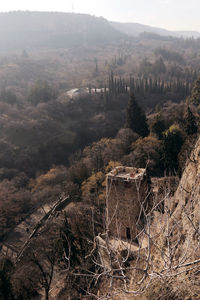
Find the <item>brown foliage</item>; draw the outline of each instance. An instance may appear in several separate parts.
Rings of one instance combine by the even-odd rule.
[[[33,199],[31,194],[29,191],[22,188],[20,189],[16,188],[16,187],[13,181],[3,180],[0,184],[0,231],[2,234],[4,233],[15,224],[21,220],[28,212],[29,211],[33,204]]]

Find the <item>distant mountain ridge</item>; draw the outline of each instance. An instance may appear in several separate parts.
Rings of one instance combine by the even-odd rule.
[[[106,19],[84,14],[83,14],[48,12],[24,12],[20,11],[18,12],[0,13],[0,50],[5,50],[37,48],[45,47],[48,48],[57,48],[74,47],[92,43],[95,44],[100,44],[117,41],[128,38],[127,36],[114,28]]]
[[[135,23],[121,23],[108,21],[102,17],[97,17],[85,14],[50,12],[42,12],[18,11],[16,12],[0,13],[0,51],[10,51],[36,49],[47,48],[45,49],[68,48],[73,48],[83,46],[103,46],[112,43],[119,43],[122,41],[128,41],[132,40],[136,37],[145,32],[157,34],[163,36],[167,36],[200,37],[200,33],[198,32],[183,31],[177,32]]]
[[[187,38],[191,37],[198,38],[200,37],[200,32],[196,31],[172,31],[161,28],[155,27],[150,26],[137,23],[126,23],[114,22],[110,21],[110,24],[117,30],[130,36],[136,37],[145,32],[157,34],[164,36],[168,36],[179,37]]]

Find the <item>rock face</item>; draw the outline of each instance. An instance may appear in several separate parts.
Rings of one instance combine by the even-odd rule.
[[[173,214],[172,216],[179,222],[182,229],[182,237],[184,240],[180,249],[180,253],[184,254],[184,251],[187,252],[188,260],[190,256],[191,261],[192,260],[200,258],[200,195],[200,137],[196,144],[194,149],[189,158],[184,172],[181,179],[177,190],[174,196],[170,209],[172,210]]]
[[[178,200],[179,205],[178,206],[186,204],[185,201],[188,197],[188,196],[193,195],[199,193],[198,187],[200,175],[200,139],[199,137],[192,153],[191,154],[181,179],[177,190],[175,195],[175,199]]]
[[[152,256],[152,259],[156,266],[156,271],[160,272],[165,269],[166,271],[162,273],[169,282],[170,280],[170,287],[176,299],[199,299],[200,291],[200,206],[200,138],[199,138],[188,160],[177,189],[173,197],[165,198],[164,211],[163,215],[157,212],[154,213],[154,220],[152,224],[152,230],[154,234],[157,234],[157,238],[154,241],[158,250],[156,250]]]

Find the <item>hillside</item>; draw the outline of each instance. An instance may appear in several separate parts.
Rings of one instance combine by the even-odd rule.
[[[98,44],[110,43],[118,41],[121,39],[128,39],[124,34],[119,32],[111,26],[107,20],[84,14],[61,13],[51,12],[25,12],[20,12],[0,13],[0,36],[1,42],[0,49],[1,51],[12,50],[19,50],[33,48],[56,48],[75,47],[91,43]]]
[[[101,258],[101,267],[94,276],[98,274],[101,280],[97,279],[98,283],[96,289],[91,285],[88,289],[85,298],[84,295],[79,299],[85,299],[91,294],[95,297],[97,292],[97,299],[112,299],[119,300],[123,299],[138,300],[154,300],[158,299],[167,300],[198,300],[200,292],[199,268],[200,264],[199,239],[199,184],[200,164],[199,160],[200,144],[200,138],[199,138],[186,164],[186,166],[174,196],[172,197],[166,185],[163,191],[163,197],[160,202],[164,204],[162,209],[157,205],[144,217],[149,218],[150,223],[146,223],[144,230],[141,231],[139,246],[134,243],[130,244],[123,240],[109,238],[106,242],[101,238],[104,234],[96,236],[98,254]],[[60,299],[64,300],[69,294],[70,286],[66,275],[65,279],[61,279],[54,285],[50,294],[53,299]],[[100,260],[95,260],[96,253],[93,257],[93,267]],[[83,272],[86,278],[88,273],[83,269]],[[165,177],[163,182],[167,183],[167,177]],[[159,188],[163,188],[165,184],[161,184]],[[80,280],[76,282],[83,284]]]
[[[110,23],[113,27],[114,28],[122,33],[124,33],[131,36],[138,37],[140,34],[145,32],[157,34],[164,36],[168,36],[179,37],[187,38],[191,37],[198,38],[200,37],[200,32],[194,31],[172,31],[161,28],[154,27],[142,24],[136,23],[126,23],[114,22],[110,22]]]
[[[51,49],[68,48],[75,48],[84,46],[95,46],[99,47],[112,44],[113,43],[118,44],[123,41],[125,42],[132,41],[134,37],[138,37],[140,34],[145,32],[157,34],[163,36],[170,36],[187,38],[192,36],[196,38],[200,36],[200,32],[179,31],[181,32],[170,31],[163,29],[136,23],[125,23],[111,22],[101,17],[97,17],[86,14],[65,13],[53,12],[40,12],[18,11],[16,12],[0,13],[0,36],[1,42],[0,47],[0,51],[17,51],[25,49],[28,50]]]

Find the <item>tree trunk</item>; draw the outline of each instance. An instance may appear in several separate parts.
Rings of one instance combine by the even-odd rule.
[[[45,300],[49,300],[49,288],[45,288]]]

